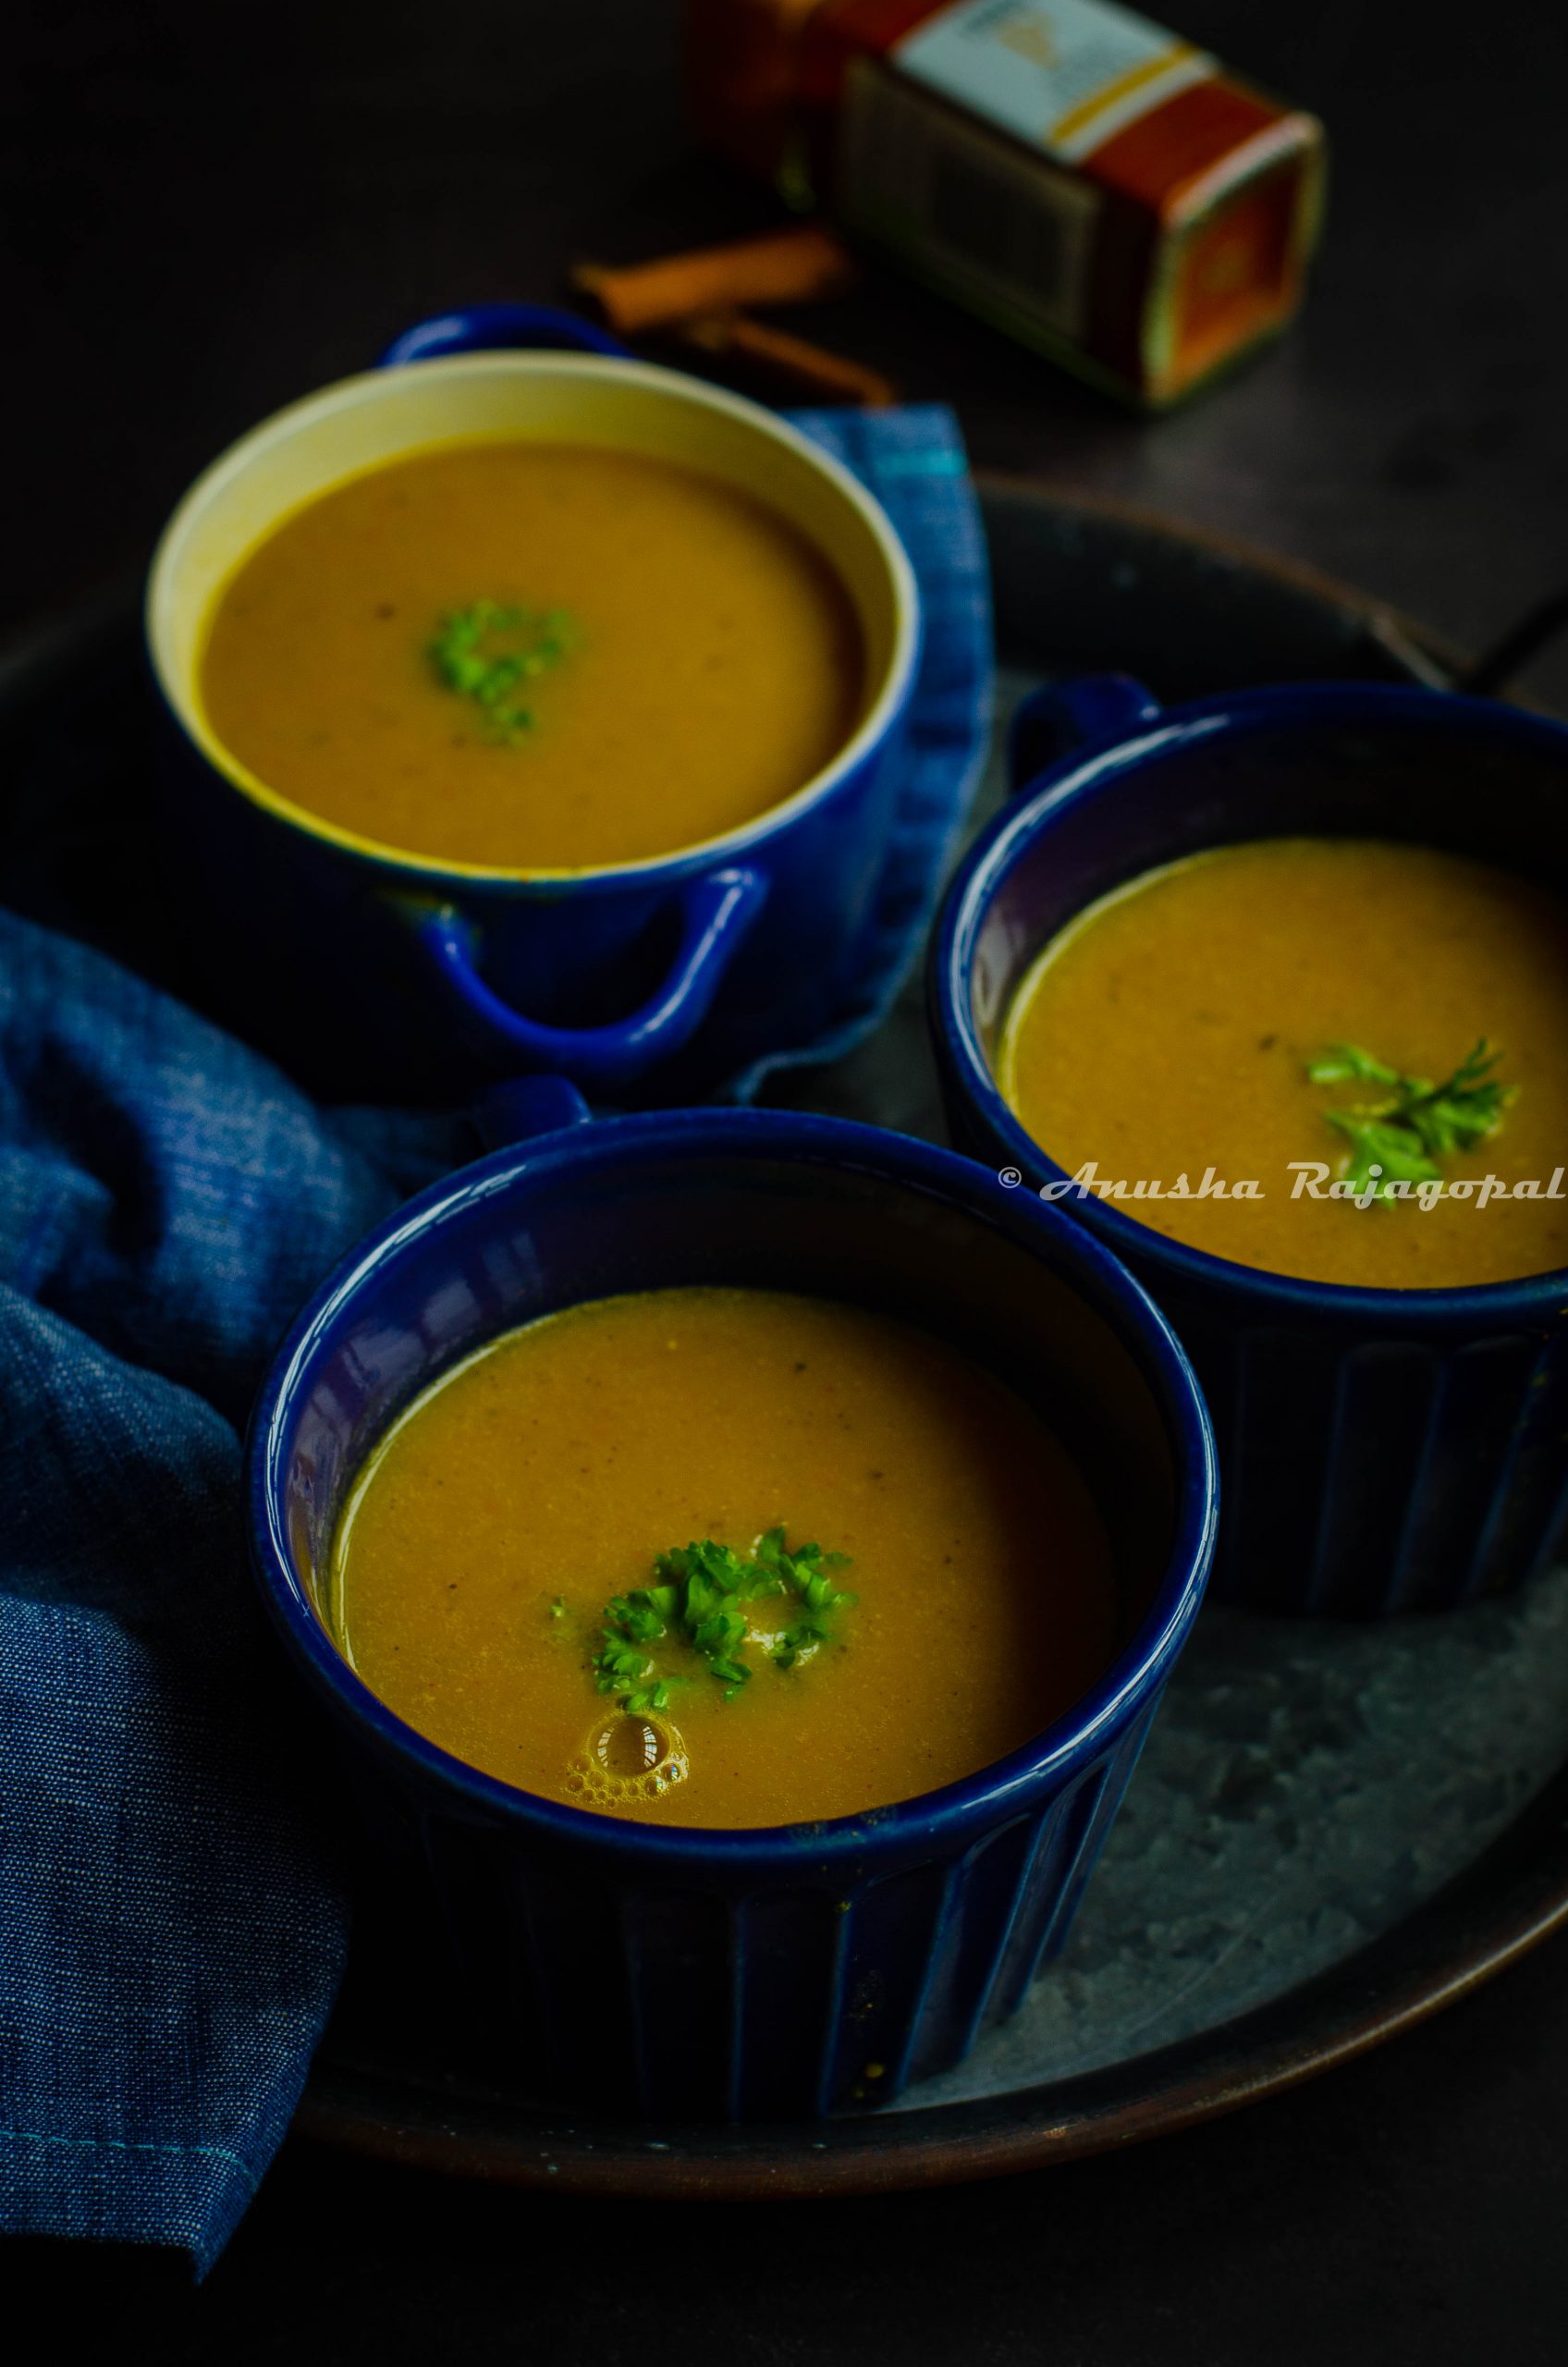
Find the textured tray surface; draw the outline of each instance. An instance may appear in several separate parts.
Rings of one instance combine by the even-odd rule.
[[[362,1950],[309,2089],[300,2125],[322,2139],[466,2174],[625,2192],[782,2193],[923,2183],[1093,2150],[1222,2110],[1368,2045],[1459,1994],[1567,1916],[1568,1572],[1526,1592],[1452,1615],[1362,1627],[1269,1619],[1212,1605],[1178,1671],[1063,1960],[961,2069],[912,2089],[900,2106],[803,2128],[675,2130],[564,2123],[461,2057],[426,1992],[402,1991]],[[1291,569],[1131,512],[999,482],[986,487],[1003,656],[998,718],[1045,672],[1095,667],[1137,671],[1168,698],[1288,676],[1442,681],[1446,655],[1375,606]],[[92,746],[139,695],[132,622],[122,609],[20,654],[0,675],[0,723],[26,728],[30,762],[91,769]],[[877,1037],[837,1067],[790,1080],[789,1100],[939,1137],[942,1126],[917,977]],[[9,872],[28,883],[26,825],[11,813],[2,834]],[[108,894],[125,885],[113,846],[123,815],[95,836]],[[1002,773],[993,762],[974,819],[1000,802]],[[84,650],[101,688],[87,712],[80,696]],[[47,879],[26,897],[47,916]]]

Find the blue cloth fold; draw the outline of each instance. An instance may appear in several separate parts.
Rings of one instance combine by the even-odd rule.
[[[330,2009],[346,1948],[348,1909],[331,1765],[315,1722],[277,1658],[244,1570],[239,1427],[270,1347],[319,1276],[399,1199],[479,1147],[463,1114],[321,1110],[274,1067],[124,965],[160,970],[158,917],[70,899],[77,853],[60,858],[38,813],[0,826],[0,895],[46,913],[55,928],[0,911],[0,2228],[185,2247],[203,2272],[223,2247],[282,2138]],[[842,1052],[878,1021],[918,944],[983,754],[990,673],[984,547],[955,426],[943,411],[807,416],[802,423],[874,485],[904,535],[922,584],[928,627],[900,808],[866,966],[824,1038],[757,1063],[730,1091],[749,1100],[774,1071]],[[0,799],[49,801],[55,776],[36,748]],[[61,846],[91,846],[92,810],[67,798]],[[101,787],[106,818],[121,787],[109,764]],[[74,741],[59,769],[92,771]]]
[[[921,944],[986,759],[991,712],[993,650],[988,565],[983,531],[957,420],[941,405],[921,405],[883,411],[797,411],[794,423],[851,469],[875,493],[900,533],[920,585],[925,628],[921,664],[906,731],[897,812],[862,969],[847,987],[835,1018],[811,1043],[765,1055],[734,1080],[726,1098],[750,1103],[771,1077],[846,1055],[886,1018]]]
[[[346,1910],[330,1817],[331,1771],[254,1603],[244,1567],[239,1424],[275,1339],[322,1271],[392,1205],[477,1147],[466,1125],[442,1117],[334,1120],[253,1054],[90,949],[0,913],[0,2226],[16,2230],[187,2245],[202,2269],[217,2254],[283,2135],[334,1994],[346,1939]]]

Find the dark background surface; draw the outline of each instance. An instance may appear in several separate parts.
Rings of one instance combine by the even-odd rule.
[[[155,2339],[170,2361],[706,2362],[1060,2362],[1060,2367],[1255,2367],[1334,2361],[1464,2367],[1505,2351],[1526,2363],[1562,2358],[1568,2289],[1568,1941],[1559,1940],[1478,1997],[1380,2054],[1256,2111],[1141,2151],[997,2184],[820,2206],[632,2206],[470,2189],[289,2146],[208,2287],[195,2294],[174,2261],[17,2245],[6,2254],[11,2296],[46,2301],[57,2348],[79,2315],[115,2305],[120,2343]],[[357,0],[121,0],[31,6],[10,18],[0,73],[0,318],[5,321],[0,628],[17,632],[135,568],[184,482],[224,443],[277,403],[369,361],[401,325],[459,300],[551,296],[574,254],[631,258],[766,221],[767,202],[692,153],[679,120],[671,0],[472,0],[446,10]],[[1268,543],[1381,593],[1462,642],[1479,644],[1568,575],[1568,147],[1562,132],[1568,15],[1554,5],[1466,8],[1431,0],[1152,0],[1181,30],[1327,117],[1335,155],[1329,238],[1307,314],[1287,343],[1194,408],[1163,423],[1136,423],[935,300],[876,275],[853,304],[801,323],[896,374],[909,395],[954,400],[978,461],[1118,495]],[[1568,664],[1558,660],[1533,686],[1563,701]]]

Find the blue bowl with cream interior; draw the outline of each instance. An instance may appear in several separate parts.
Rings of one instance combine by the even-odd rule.
[[[501,2035],[541,2091],[668,2118],[814,2116],[858,2091],[882,2097],[962,2057],[980,2031],[1018,2006],[1039,1964],[1059,1950],[1203,1590],[1217,1518],[1213,1450],[1207,1416],[1182,1352],[1142,1290],[1085,1231],[946,1151],[855,1123],[776,1113],[687,1110],[566,1125],[489,1156],[410,1203],[366,1239],[324,1287],[286,1340],[257,1402],[249,1451],[249,1502],[255,1570],[288,1652],[337,1725],[383,1881],[456,1965],[472,2026]],[[1075,1455],[1110,1527],[1122,1598],[1120,1653],[1087,1697],[1013,1755],[930,1796],[822,1825],[722,1832],[631,1822],[533,1797],[468,1767],[411,1730],[375,1699],[339,1654],[316,1607],[336,1523],[356,1473],[392,1418],[419,1391],[487,1339],[561,1306],[611,1294],[701,1282],[789,1287],[913,1316],[1026,1391]],[[567,1087],[545,1079],[511,1090],[529,1121],[558,1119]]]
[[[881,506],[838,461],[769,411],[680,374],[634,362],[588,324],[540,308],[495,304],[431,321],[397,341],[380,369],[335,384],[272,416],[221,456],[187,494],[163,534],[149,579],[145,632],[163,712],[171,851],[182,880],[182,914],[214,1011],[321,1088],[397,1098],[454,1094],[496,1075],[547,1069],[618,1099],[697,1098],[752,1058],[817,1034],[862,963],[897,784],[897,754],[920,653],[919,594],[905,553]],[[612,868],[525,871],[441,862],[375,842],[291,804],[229,754],[205,718],[199,672],[213,603],[235,568],[291,510],[358,471],[463,436],[530,436],[632,450],[692,465],[781,509],[821,550],[846,588],[862,626],[868,674],[860,724],[828,766],[779,804],[725,838]]]
[[[1568,1275],[1559,1272],[1468,1289],[1374,1290],[1277,1276],[1182,1245],[1071,1184],[1066,1170],[1024,1130],[998,1088],[993,1063],[1011,998],[1047,941],[1097,898],[1150,869],[1212,845],[1270,836],[1327,835],[1408,839],[1568,886],[1568,729],[1489,701],[1398,686],[1304,684],[1231,694],[1163,710],[1139,683],[1106,676],[1046,690],[1021,710],[1012,748],[1016,796],[977,840],[949,889],[931,951],[928,1006],[953,1139],[989,1169],[1050,1193],[1140,1276],[1174,1324],[1202,1380],[1220,1447],[1224,1500],[1215,1592],[1275,1610],[1354,1616],[1452,1606],[1522,1580],[1559,1550],[1568,1512]]]

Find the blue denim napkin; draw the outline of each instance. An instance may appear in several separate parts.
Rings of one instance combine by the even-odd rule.
[[[74,741],[5,791],[38,809],[0,831],[0,896],[46,913],[55,928],[0,911],[0,2229],[183,2246],[202,2272],[221,2250],[283,2136],[336,1993],[348,1928],[330,1761],[251,1600],[239,1502],[239,1429],[268,1350],[321,1273],[396,1202],[478,1147],[462,1117],[318,1109],[275,1068],[124,965],[159,967],[156,915],[72,909],[95,810],[79,793],[92,765]],[[750,1099],[771,1070],[838,1055],[878,1021],[916,949],[983,754],[990,675],[984,548],[956,429],[945,411],[925,409],[860,417],[812,414],[802,423],[873,484],[902,532],[922,583],[928,628],[900,813],[866,966],[823,1040],[758,1063],[730,1091]],[[106,832],[116,785],[111,761],[96,791]],[[115,942],[117,963],[80,939],[94,932]]]
[[[922,660],[905,739],[899,803],[863,967],[846,987],[834,1021],[809,1044],[765,1055],[731,1082],[725,1098],[749,1103],[772,1075],[840,1058],[867,1036],[888,1013],[925,934],[955,841],[985,764],[990,720],[993,661],[989,575],[983,532],[958,423],[943,406],[921,405],[883,411],[802,411],[792,414],[795,423],[851,468],[874,491],[900,533],[919,583],[925,623]]]
[[[87,947],[0,913],[0,2227],[187,2246],[204,2270],[232,2229],[284,2132],[333,1997],[347,1925],[325,1800],[333,1780],[251,1594],[239,1513],[239,1425],[271,1343],[321,1272],[393,1205],[474,1147],[449,1119],[337,1118],[311,1105],[259,1058]]]

